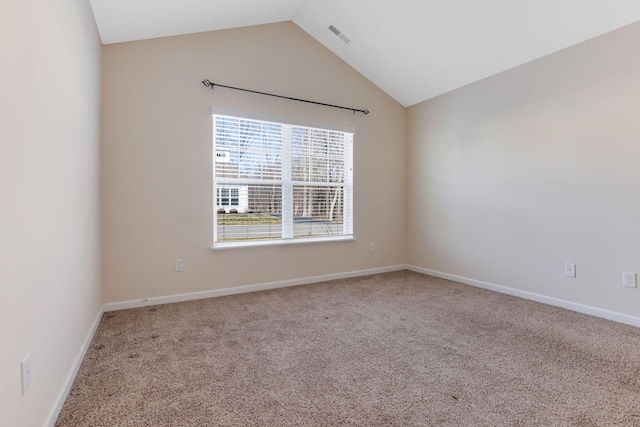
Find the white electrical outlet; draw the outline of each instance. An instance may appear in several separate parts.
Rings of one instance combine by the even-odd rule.
[[[570,277],[576,277],[576,265],[573,263],[565,263],[565,276]]]
[[[22,395],[24,396],[30,387],[31,383],[31,368],[30,353],[25,358],[20,364],[21,369],[21,373]]]
[[[623,286],[632,288],[636,288],[637,286],[636,277],[636,273],[634,272],[623,272]]]
[[[175,259],[175,271],[178,272],[182,272],[183,270],[183,259]]]
[[[369,252],[374,253],[375,251],[375,243],[370,243],[369,246]]]

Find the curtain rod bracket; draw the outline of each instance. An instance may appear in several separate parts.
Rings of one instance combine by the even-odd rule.
[[[360,112],[367,116],[370,112],[368,109],[359,109],[347,107],[313,101],[302,99],[289,97],[281,95],[274,94],[241,88],[219,84],[216,84],[207,79],[201,81],[205,87],[209,87],[213,90],[215,86],[241,91],[263,95],[275,97],[295,101],[308,103],[335,108],[354,111],[352,113]]]

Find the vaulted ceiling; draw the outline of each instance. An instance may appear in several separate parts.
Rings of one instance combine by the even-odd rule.
[[[640,20],[640,1],[636,0],[90,0],[102,41],[106,44],[285,21],[292,21],[404,106],[409,106]],[[342,33],[342,39],[330,30],[332,25]],[[637,50],[637,46],[630,46],[630,55]]]

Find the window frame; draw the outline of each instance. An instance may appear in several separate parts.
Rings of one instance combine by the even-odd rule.
[[[211,169],[213,177],[212,183],[213,209],[212,221],[213,229],[211,250],[231,248],[269,246],[275,246],[297,244],[322,243],[342,241],[355,241],[354,222],[354,180],[353,173],[354,157],[353,157],[356,129],[352,127],[329,125],[321,123],[272,116],[242,111],[225,109],[214,107],[211,109],[212,129],[211,147],[213,151],[212,156],[213,165]],[[344,234],[304,238],[284,237],[260,240],[216,242],[217,222],[217,187],[216,183],[225,184],[225,178],[216,178],[216,162],[215,115],[221,115],[241,119],[269,122],[290,126],[313,128],[325,131],[331,131],[347,133],[351,134],[351,142],[344,154],[345,162],[345,172],[344,181],[340,184],[345,187],[343,214]],[[290,175],[287,181],[284,176],[279,180],[263,180],[264,184],[277,184],[282,186],[282,190],[297,183]],[[291,156],[291,150],[283,149],[283,154]],[[310,182],[305,185],[313,186],[315,182]]]

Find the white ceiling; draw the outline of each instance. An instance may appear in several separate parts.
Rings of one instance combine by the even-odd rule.
[[[102,41],[106,44],[291,20],[404,106],[411,105],[640,20],[640,1],[636,0],[90,0]],[[352,41],[346,45],[327,28],[332,24]]]

